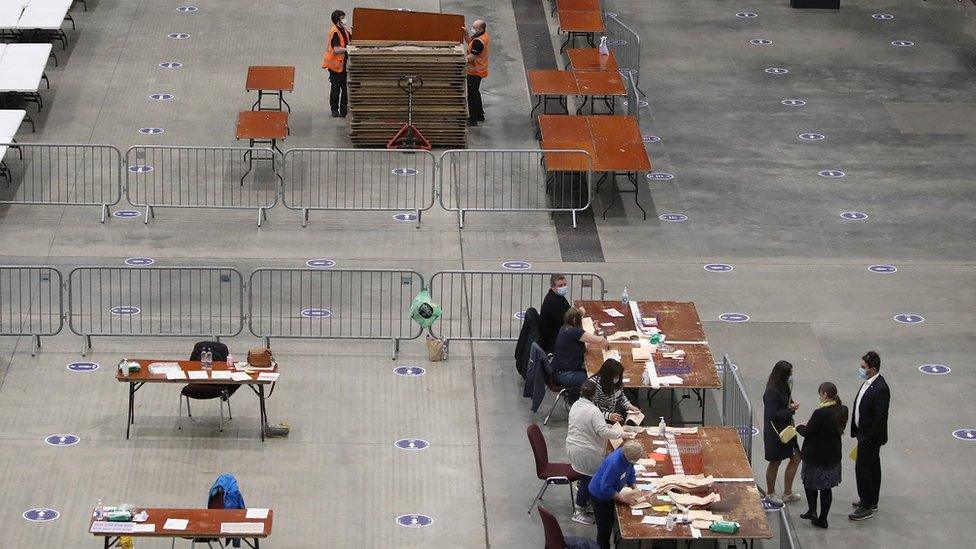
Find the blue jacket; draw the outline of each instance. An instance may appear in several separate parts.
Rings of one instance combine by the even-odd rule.
[[[625,486],[635,484],[636,480],[635,470],[632,464],[626,460],[623,454],[623,445],[606,457],[592,478],[588,486],[591,496],[604,501],[612,500],[617,493]]]
[[[216,495],[221,488],[223,491],[223,509],[245,509],[246,507],[235,476],[231,474],[221,474],[215,481],[211,487],[208,496],[208,501]],[[240,538],[229,538],[235,548],[240,546]]]

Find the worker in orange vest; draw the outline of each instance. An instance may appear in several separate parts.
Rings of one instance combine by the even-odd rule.
[[[486,22],[482,20],[475,20],[472,25],[472,34],[465,28],[464,39],[467,45],[466,54],[468,121],[468,126],[477,126],[479,122],[485,122],[483,106],[480,90],[481,80],[487,76],[490,56],[490,40],[486,30]]]
[[[347,117],[347,75],[346,70],[347,52],[346,48],[351,38],[351,27],[347,30],[345,26],[345,13],[341,10],[334,10],[331,17],[333,25],[329,32],[326,44],[326,50],[323,54],[322,68],[328,70],[330,85],[330,104],[332,117]]]

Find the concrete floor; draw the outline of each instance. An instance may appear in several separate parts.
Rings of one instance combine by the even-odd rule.
[[[976,445],[952,438],[953,429],[976,428],[976,410],[965,396],[976,392],[971,356],[976,352],[976,224],[974,92],[976,9],[970,2],[900,0],[844,2],[841,11],[792,10],[783,2],[696,0],[615,0],[610,7],[643,37],[642,86],[652,109],[641,130],[662,140],[648,145],[655,171],[675,173],[673,181],[648,183],[640,199],[650,218],[642,222],[629,196],[596,225],[605,263],[562,263],[556,228],[546,215],[472,214],[460,231],[452,214],[433,209],[419,231],[382,213],[320,214],[303,230],[299,213],[276,208],[263,228],[255,228],[252,213],[158,212],[154,223],[116,219],[100,225],[94,209],[0,205],[0,263],[56,266],[119,265],[124,257],[151,255],[162,265],[231,265],[246,273],[257,267],[301,267],[307,258],[330,257],[341,267],[409,267],[427,275],[442,269],[497,269],[507,259],[528,260],[536,270],[591,271],[605,277],[612,298],[626,285],[632,298],[695,300],[715,353],[731,355],[755,401],[775,360],[793,361],[802,420],[816,403],[815,386],[833,380],[849,404],[857,391],[857,360],[867,349],[878,349],[893,396],[879,515],[858,525],[845,518],[855,494],[852,463],[847,460],[827,532],[800,521],[803,503],[789,509],[805,547],[969,547]],[[69,373],[64,365],[80,359],[81,340],[65,330],[32,359],[29,338],[0,338],[0,416],[8,420],[0,436],[0,528],[4,547],[97,547],[86,530],[88,509],[98,500],[173,507],[205,505],[207,487],[219,472],[236,473],[248,505],[274,507],[277,516],[268,547],[541,547],[539,518],[524,512],[538,487],[523,428],[543,415],[529,413],[507,343],[453,344],[450,362],[430,365],[421,341],[406,342],[395,364],[385,343],[275,342],[275,352],[286,373],[268,406],[272,421],[287,420],[293,429],[289,439],[259,442],[254,398],[234,397],[234,421],[217,434],[215,404],[199,404],[194,427],[176,430],[176,388],[148,386],[139,396],[134,437],[123,440],[126,391],[112,380],[111,365],[125,355],[182,357],[193,346],[190,339],[96,339],[90,358],[103,366],[92,374]],[[76,7],[68,52],[60,52],[35,135],[19,133],[22,142],[196,145],[232,145],[236,113],[254,101],[242,89],[247,65],[290,64],[298,68],[290,135],[283,147],[348,147],[343,121],[328,117],[320,56],[330,10],[354,6],[309,2],[90,0],[87,14]],[[489,122],[470,131],[473,148],[533,148],[523,57],[511,2],[404,0],[395,6],[487,18],[493,39],[492,74],[483,86]],[[554,486],[545,500],[569,533],[593,536],[594,529],[570,523],[566,488]],[[564,457],[565,415],[559,411],[545,431],[554,460]],[[435,522],[423,529],[398,528],[393,519],[404,513],[427,513]],[[53,522],[27,523],[20,514],[31,507],[54,507],[62,516]],[[42,439],[53,432],[77,434],[82,442],[66,449],[47,446]],[[396,450],[393,440],[424,437],[432,447],[416,454]],[[425,364],[429,375],[414,380],[393,375],[393,365]],[[947,376],[923,375],[917,367],[934,362],[953,368]],[[923,324],[903,326],[891,318],[905,311],[925,316]],[[717,320],[721,312],[747,312],[751,322],[732,324]],[[731,273],[713,274],[701,268],[712,261],[735,265]],[[228,342],[239,355],[259,340],[241,336]],[[757,478],[764,473],[760,436],[753,455]],[[845,221],[838,214],[853,210],[869,213],[867,221]],[[796,137],[803,132],[823,133],[826,140],[807,144]],[[658,221],[658,214],[686,213],[683,224]],[[873,274],[869,264],[896,265],[895,274]],[[139,136],[143,126],[164,127],[162,136]],[[147,100],[156,91],[176,94],[168,103]],[[821,179],[819,170],[843,170],[843,179]],[[168,547],[167,541],[138,540],[137,547]],[[157,69],[162,61],[181,61],[181,70]],[[166,39],[170,32],[191,33],[185,42]],[[805,99],[804,107],[784,107],[783,99]],[[201,8],[193,14],[175,10],[189,2]],[[787,76],[764,73],[773,66],[789,68]],[[717,420],[714,397],[709,398],[709,421]],[[751,46],[754,37],[772,40],[772,46]],[[913,40],[914,47],[892,47],[894,40]],[[739,11],[756,11],[757,18],[736,18]]]

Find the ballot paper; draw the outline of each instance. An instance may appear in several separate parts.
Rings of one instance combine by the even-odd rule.
[[[608,314],[610,317],[617,318],[625,316],[620,312],[618,311],[614,308],[607,308],[609,309],[604,309],[604,312]]]
[[[642,519],[642,523],[654,525],[659,526],[665,526],[667,522],[667,516],[646,516]]]
[[[212,370],[211,373],[211,379],[216,380],[228,380],[232,379],[232,372],[225,370]]]
[[[584,317],[582,320],[582,327],[584,331],[591,334],[595,333],[595,328],[593,319],[590,317]]]
[[[252,380],[251,375],[243,372],[235,372],[231,374],[231,380],[240,382]]]
[[[183,380],[188,379],[186,375],[182,370],[178,369],[172,370],[166,370],[165,375],[167,380]]]
[[[613,359],[619,361],[621,360],[621,356],[619,352],[615,349],[604,349],[602,355],[603,353],[603,360],[605,361],[609,359]]]
[[[631,352],[633,360],[636,362],[646,362],[652,359],[652,349],[650,345],[646,345],[642,343],[639,347],[633,348]]]
[[[248,508],[246,512],[246,519],[265,519],[268,517],[269,509],[265,508]]]
[[[270,381],[272,382],[277,381],[280,374],[277,372],[263,372],[258,374],[258,381]]]
[[[638,410],[639,411],[628,411],[626,415],[625,423],[637,426],[641,425],[646,416],[642,412]]]
[[[227,523],[221,523],[221,534],[260,534],[264,532],[264,523],[258,522],[231,522]]]
[[[155,532],[155,524],[133,524],[132,533],[151,533]]]
[[[188,371],[187,374],[190,380],[205,380],[209,379],[208,372],[204,370],[195,370],[191,371]]]
[[[648,483],[644,483],[646,484],[636,484],[636,488],[641,491],[653,491],[654,488],[654,484]]]
[[[672,385],[679,385],[683,384],[683,379],[676,375],[669,375],[667,376],[663,376],[657,377],[657,382],[661,385],[667,386]]]
[[[639,333],[631,330],[632,331],[619,331],[607,337],[608,340],[612,342],[625,341],[635,341],[639,339]]]
[[[184,519],[168,518],[163,527],[164,530],[185,530],[188,524],[188,520]]]
[[[165,372],[165,370],[172,369],[180,369],[179,364],[174,362],[153,362],[148,365],[149,370],[151,374],[161,374]]]
[[[643,514],[643,510],[641,509],[631,509],[631,511],[632,515],[637,516],[642,516]]]

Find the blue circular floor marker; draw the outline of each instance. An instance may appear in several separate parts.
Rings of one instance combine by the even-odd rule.
[[[945,365],[939,364],[925,364],[918,367],[920,372],[931,375],[945,375],[951,373],[951,368]]]
[[[57,510],[49,508],[32,508],[23,512],[22,517],[26,520],[33,522],[45,522],[52,521],[59,518],[60,514]]]
[[[188,13],[192,13],[198,11],[199,8],[197,6],[189,5],[181,5],[176,8],[177,12]]]
[[[797,107],[806,106],[806,100],[794,99],[785,99],[780,102],[786,106]]]
[[[912,313],[900,313],[893,316],[893,320],[894,320],[900,323],[912,324],[924,322],[924,317],[918,314]]]
[[[155,169],[151,166],[147,165],[132,165],[127,167],[127,172],[135,174],[144,174],[152,172]]]
[[[72,362],[67,365],[66,369],[73,372],[85,373],[86,372],[92,372],[99,369],[100,367],[99,363],[89,362]]]
[[[840,214],[840,217],[847,220],[853,220],[857,221],[869,219],[869,215],[863,212],[855,211],[845,211]]]
[[[114,306],[109,309],[110,314],[114,316],[132,316],[141,314],[141,309],[137,306],[125,305],[120,306]]]
[[[607,45],[610,46],[619,46],[626,45],[628,41],[621,39],[608,39],[607,41]]]
[[[147,257],[131,257],[125,259],[124,262],[125,265],[138,267],[154,265],[155,261],[153,258]]]
[[[663,221],[674,222],[683,222],[688,220],[688,216],[684,214],[680,213],[666,213],[659,215],[659,219]]]
[[[890,42],[892,43],[890,44],[895,47],[911,47],[915,45],[915,43],[911,41],[905,40],[898,40]]]
[[[748,42],[752,45],[761,46],[772,45],[772,41],[768,39],[764,39],[760,38],[762,39],[752,39]]]
[[[400,177],[406,177],[415,176],[420,172],[416,169],[410,168],[396,168],[391,171],[392,175]]]
[[[117,210],[112,213],[113,217],[128,219],[140,217],[143,213],[141,211],[133,210]]]
[[[798,138],[803,141],[812,142],[821,141],[827,138],[822,134],[810,132],[803,132],[805,133],[798,134]]]
[[[300,311],[301,317],[312,318],[330,318],[332,314],[331,310],[324,308],[304,308]]]
[[[310,259],[305,262],[306,266],[313,268],[331,268],[336,265],[336,261],[331,259],[323,258],[319,258],[315,259]]]
[[[501,264],[502,268],[509,270],[513,270],[518,271],[527,270],[531,268],[531,263],[526,261],[514,260],[509,260],[511,261],[506,261]]]
[[[895,266],[882,264],[877,264],[871,265],[867,269],[871,272],[881,274],[889,274],[897,272],[897,268]]]
[[[745,426],[741,426],[736,428],[740,436],[749,436],[753,437],[758,435],[760,433],[759,429],[755,427],[749,428]]]
[[[733,266],[729,264],[715,263],[712,263],[704,265],[704,270],[715,273],[725,273],[730,272],[734,270]]]
[[[724,363],[720,362],[714,364],[718,373],[723,373],[724,371]],[[738,369],[737,365],[733,363],[732,365],[731,363],[731,370],[733,371],[737,371]],[[740,432],[745,433],[744,429]]]
[[[403,450],[414,451],[423,450],[429,447],[429,442],[423,439],[407,438],[395,441],[394,445],[399,449]]]
[[[719,315],[719,319],[726,322],[746,322],[750,320],[749,314],[741,313],[723,313]]]
[[[789,73],[788,69],[780,67],[771,67],[765,69],[765,73],[776,75],[784,75]]]
[[[739,12],[734,15],[738,18],[754,18],[758,17],[758,14],[754,12],[748,11],[744,11],[746,12]]]
[[[820,177],[828,179],[837,179],[845,177],[846,173],[840,170],[822,170],[817,173]]]
[[[953,437],[961,440],[970,441],[976,441],[976,429],[957,429],[952,432]]]
[[[894,19],[894,15],[893,15],[889,13],[874,13],[876,14],[872,14],[872,18],[878,20],[889,20]]]
[[[161,68],[170,69],[175,69],[180,68],[184,65],[180,62],[168,61],[166,62],[162,62],[157,65]]]
[[[167,37],[174,40],[185,40],[190,38],[190,34],[186,33],[168,33]]]
[[[648,107],[649,105],[648,101],[644,100],[639,100],[638,102],[638,106],[641,107]]]
[[[61,447],[70,446],[80,442],[80,436],[69,434],[55,434],[45,437],[45,443],[49,445]]]
[[[138,130],[139,133],[143,135],[157,135],[162,134],[166,131],[162,128],[156,127],[143,127]]]
[[[421,514],[408,514],[406,515],[401,515],[396,518],[396,523],[402,527],[415,528],[422,528],[430,525],[434,521],[431,517]]]
[[[667,172],[649,172],[646,176],[647,180],[660,181],[666,181],[674,179],[674,174]]]
[[[156,101],[169,101],[175,98],[174,94],[170,93],[154,93],[149,95],[149,99]]]
[[[657,143],[661,141],[661,138],[657,136],[653,135],[642,135],[642,141],[646,143]]]
[[[514,319],[523,320],[525,319],[525,311],[518,311],[513,314]]]
[[[416,213],[400,212],[401,213],[396,213],[392,216],[396,221],[405,222],[416,221],[418,217]]]
[[[399,366],[394,369],[394,373],[399,376],[406,377],[418,377],[422,376],[426,374],[426,369],[422,367],[418,366]]]

